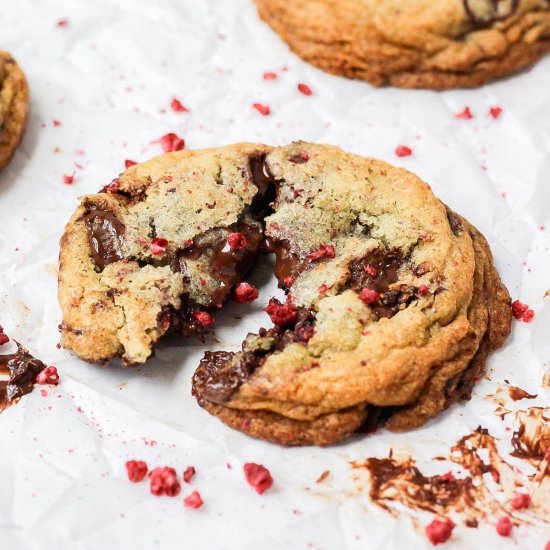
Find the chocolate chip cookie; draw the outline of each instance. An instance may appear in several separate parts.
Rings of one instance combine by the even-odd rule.
[[[305,60],[331,73],[351,78],[364,79],[377,86],[389,85],[407,88],[426,88],[440,90],[454,88],[479,86],[496,78],[515,72],[537,61],[550,47],[550,0],[408,0],[301,0],[255,0],[260,15],[288,44],[293,51]]]
[[[9,53],[0,50],[0,169],[6,166],[10,161],[23,136],[26,124],[29,102],[29,93],[26,79],[23,72]]]
[[[459,399],[468,399],[489,353],[501,346],[509,333],[511,320],[510,298],[494,267],[487,242],[475,228],[435,198],[428,185],[409,172],[372,159],[355,156],[329,146],[297,143],[270,151],[251,175],[275,188],[275,197],[265,218],[266,249],[276,254],[275,274],[288,295],[285,303],[272,299],[266,309],[275,327],[248,335],[239,353],[207,352],[193,378],[193,391],[200,405],[227,424],[253,436],[287,445],[315,444],[326,445],[343,439],[382,417],[391,430],[405,430],[419,426]]]

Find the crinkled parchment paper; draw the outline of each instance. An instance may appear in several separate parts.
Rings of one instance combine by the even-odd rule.
[[[521,75],[475,90],[440,93],[384,89],[329,76],[303,63],[257,18],[251,0],[117,0],[6,0],[0,9],[0,47],[12,52],[27,73],[33,97],[27,134],[12,164],[0,174],[0,321],[7,333],[24,343],[39,358],[58,367],[62,383],[42,396],[37,390],[0,415],[0,548],[5,549],[249,549],[262,548],[367,549],[428,548],[423,528],[434,516],[405,510],[393,516],[369,501],[367,477],[356,476],[349,463],[387,455],[414,457],[421,471],[438,474],[454,468],[431,458],[448,455],[451,445],[480,425],[496,437],[502,457],[528,474],[528,464],[509,456],[513,415],[497,416],[492,396],[506,380],[539,397],[505,404],[508,410],[548,405],[550,394],[541,382],[550,365],[550,306],[543,293],[550,288],[550,57]],[[257,441],[228,428],[199,408],[190,394],[190,378],[205,349],[237,349],[245,333],[269,322],[262,309],[276,290],[266,259],[251,279],[260,289],[260,300],[249,306],[230,305],[217,316],[216,334],[204,346],[195,341],[167,341],[147,366],[127,370],[87,365],[57,346],[60,314],[56,296],[56,265],[59,238],[79,195],[95,192],[122,171],[125,159],[140,161],[162,152],[156,139],[172,130],[184,138],[189,149],[245,141],[283,144],[299,139],[336,144],[348,150],[405,166],[429,182],[439,197],[478,226],[491,243],[498,268],[514,299],[520,298],[537,312],[531,324],[515,322],[507,346],[489,359],[487,376],[476,386],[471,402],[456,405],[421,429],[403,434],[379,433],[336,447],[287,449]],[[476,529],[458,525],[446,548],[543,548],[550,536],[548,524],[521,524],[508,540],[499,537],[489,522]],[[179,471],[192,464],[199,472],[178,498],[152,497],[146,483],[129,484],[123,463],[133,458],[146,460],[150,466],[171,465]],[[269,467],[276,484],[260,497],[244,482],[241,465],[250,460]],[[180,497],[198,488],[206,504],[198,511],[184,508]],[[174,113],[168,104],[176,95],[191,111]],[[415,150],[411,157],[397,158],[393,150],[402,143]],[[270,105],[272,114],[264,117],[250,107],[254,101]],[[471,121],[454,118],[467,104],[475,115]],[[297,83],[306,82],[315,93],[308,97],[297,91]],[[498,121],[487,114],[497,104],[504,109]],[[275,81],[261,79],[265,70],[279,74]],[[75,174],[73,185],[63,184],[63,175]],[[321,484],[315,481],[327,469],[331,473]],[[67,17],[65,27],[55,22]]]

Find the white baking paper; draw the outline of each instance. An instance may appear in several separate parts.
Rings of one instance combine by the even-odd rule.
[[[373,456],[414,456],[423,472],[444,472],[450,465],[431,462],[436,455],[447,455],[451,444],[480,425],[499,438],[503,458],[527,471],[525,463],[509,457],[512,414],[500,420],[490,397],[505,380],[539,396],[534,400],[507,403],[508,410],[549,404],[549,390],[541,385],[550,363],[550,307],[543,294],[550,288],[550,57],[522,74],[476,90],[438,92],[380,89],[325,74],[296,58],[257,16],[250,0],[12,0],[0,6],[0,47],[15,55],[28,76],[32,97],[28,132],[11,165],[0,174],[0,322],[7,333],[24,343],[39,358],[58,367],[62,382],[44,397],[37,390],[0,415],[0,549],[108,550],[171,549],[419,549],[431,547],[422,530],[434,517],[405,510],[395,517],[369,502],[367,477],[355,478],[349,462]],[[330,448],[288,449],[257,441],[227,427],[198,407],[190,392],[190,378],[205,349],[237,349],[245,334],[269,323],[262,309],[276,290],[267,259],[251,278],[260,288],[260,299],[251,306],[228,305],[217,317],[216,335],[203,346],[194,341],[164,343],[148,365],[133,369],[91,367],[57,346],[60,315],[56,294],[56,266],[59,238],[80,194],[93,193],[123,170],[125,159],[142,161],[162,152],[156,139],[168,132],[177,132],[191,149],[245,141],[283,144],[299,139],[336,144],[352,152],[377,157],[408,168],[426,180],[441,199],[474,223],[490,240],[498,268],[513,298],[527,302],[537,313],[531,324],[516,322],[505,348],[490,357],[487,376],[476,386],[472,401],[457,405],[418,430],[403,434],[381,433]],[[474,530],[459,525],[445,548],[516,548],[542,550],[550,536],[548,525],[521,525],[505,540],[487,523]],[[123,463],[129,459],[143,459],[151,466],[172,465],[179,471],[193,464],[198,474],[178,498],[152,497],[147,483],[129,484]],[[260,497],[243,479],[242,464],[251,461],[266,465],[276,480],[272,488]],[[198,510],[184,509],[181,497],[199,489],[205,504]],[[397,159],[393,150],[402,143],[413,148],[413,156]],[[262,116],[250,106],[257,101],[271,106],[271,115]],[[169,101],[175,96],[191,111],[173,113]],[[475,117],[464,121],[453,116],[468,105]],[[487,115],[490,107],[498,105],[504,109],[498,121]],[[296,89],[301,81],[311,86],[314,95],[305,96]],[[264,71],[277,72],[277,80],[263,80]],[[73,185],[63,184],[63,176],[75,174]],[[326,469],[331,473],[323,483],[315,482]]]

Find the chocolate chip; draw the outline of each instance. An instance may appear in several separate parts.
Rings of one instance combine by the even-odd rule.
[[[112,212],[99,209],[93,209],[82,217],[87,228],[88,238],[93,261],[102,272],[105,266],[120,260],[123,258],[121,249],[124,239],[125,227]]]
[[[453,211],[446,207],[447,218],[452,231],[455,236],[459,236],[464,229],[464,227],[461,221]]]

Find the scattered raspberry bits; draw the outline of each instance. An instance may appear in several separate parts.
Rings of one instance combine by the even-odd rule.
[[[150,485],[150,489],[151,493],[157,496],[161,496],[164,495],[173,497],[178,495],[180,493],[181,487],[178,477],[174,468],[165,466],[166,467],[157,467],[151,472]]]
[[[144,461],[138,460],[131,460],[126,462],[127,473],[129,481],[136,483],[142,481],[145,477],[148,471],[148,466]]]
[[[513,509],[516,510],[524,509],[529,507],[531,500],[530,495],[525,493],[516,493],[514,497],[510,500],[510,504]]]
[[[196,311],[193,315],[193,316],[203,328],[206,328],[213,325],[215,321],[214,317],[212,315],[205,311]]]
[[[55,366],[48,366],[39,373],[36,377],[36,383],[41,384],[46,384],[59,385],[59,375],[57,370]]]
[[[174,133],[168,133],[161,137],[159,141],[164,152],[171,152],[178,151],[184,149],[185,145],[185,141],[176,134]]]
[[[203,504],[203,501],[199,492],[197,491],[193,491],[192,493],[183,499],[183,503],[185,507],[196,509],[200,508]]]
[[[380,294],[374,290],[367,288],[363,288],[360,293],[359,296],[362,301],[368,305],[377,302],[380,298]]]
[[[315,262],[323,258],[331,259],[335,257],[335,250],[333,245],[329,244],[327,245],[321,244],[318,251],[313,252],[307,255],[307,259],[311,262]]]
[[[528,305],[523,303],[517,300],[512,303],[512,313],[515,319],[526,323],[531,321],[534,317],[535,313],[534,310],[530,309]]]
[[[61,126],[61,122],[59,120],[55,119],[52,122],[52,123],[54,127],[58,127]]]
[[[181,103],[182,102],[175,97],[173,97],[170,104],[171,109],[175,112],[189,112],[189,109]]]
[[[278,78],[277,74],[274,72],[265,72],[262,76],[264,80],[274,80]]]
[[[268,469],[261,465],[254,463],[245,463],[243,468],[246,481],[255,489],[258,494],[262,494],[273,485],[273,479]]]
[[[405,145],[400,145],[396,147],[395,152],[396,156],[400,157],[404,157],[411,156],[413,152],[413,150],[409,147]]]
[[[295,322],[297,318],[297,307],[288,301],[283,305],[279,300],[272,298],[264,310],[269,316],[274,325],[281,327]]]
[[[72,174],[67,174],[63,175],[62,180],[64,184],[70,185],[74,183],[74,173]]]
[[[498,106],[494,106],[489,109],[489,113],[492,118],[496,120],[497,119],[499,118],[503,111],[502,107]]]
[[[227,239],[227,243],[233,251],[240,250],[245,248],[247,244],[246,238],[244,234],[240,232],[233,232],[228,235]]]
[[[434,545],[440,544],[445,542],[451,537],[455,524],[451,520],[447,519],[440,520],[435,518],[430,524],[426,526],[425,531],[427,537],[430,542]]]
[[[126,169],[137,164],[137,162],[133,160],[127,159],[126,159],[124,163]]]
[[[267,105],[259,103],[252,103],[252,108],[258,111],[261,115],[266,116],[270,114],[270,107]]]
[[[297,87],[300,92],[305,95],[310,96],[314,93],[313,92],[312,90],[307,84],[303,83],[299,83]]]
[[[186,483],[189,483],[196,473],[194,466],[191,466],[187,467],[183,474],[183,478]]]
[[[503,537],[507,537],[511,534],[513,526],[509,516],[502,516],[498,521],[496,526],[496,530],[499,535]]]
[[[4,331],[3,329],[0,325],[0,345],[3,345],[10,341],[9,337],[4,333]]]
[[[455,118],[465,120],[473,119],[474,118],[472,113],[469,107],[467,106],[460,112],[455,114]]]
[[[167,239],[163,238],[156,237],[151,240],[150,247],[151,253],[154,255],[160,255],[164,253],[168,247],[168,243]]]
[[[56,25],[61,28],[67,27],[69,22],[67,18],[61,18],[56,21]]]
[[[246,282],[241,282],[235,289],[235,299],[237,303],[250,303],[256,300],[259,296],[259,292],[257,288],[250,284]]]

